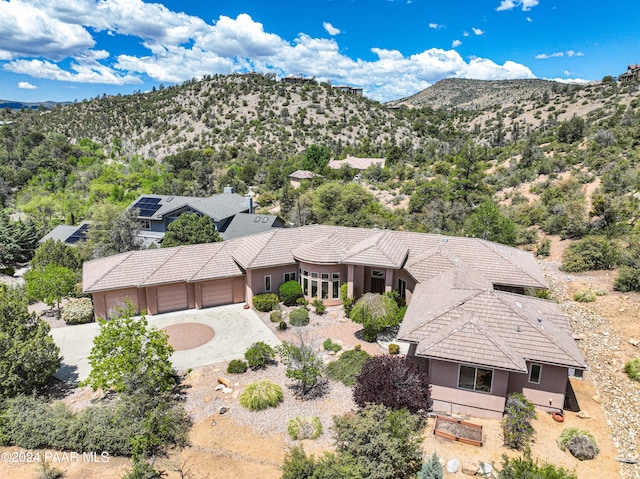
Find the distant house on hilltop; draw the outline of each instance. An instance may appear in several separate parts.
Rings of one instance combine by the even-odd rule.
[[[290,76],[283,77],[280,81],[287,83],[296,84],[300,83],[301,84],[315,82],[315,77],[305,77],[302,75],[288,75]]]
[[[291,173],[288,177],[290,181],[291,186],[295,188],[299,187],[304,181],[311,180],[315,178],[322,178],[322,175],[306,170],[296,170],[295,172]]]
[[[348,167],[353,169],[357,169],[362,172],[371,166],[378,166],[381,168],[385,168],[386,158],[357,158],[352,156],[348,156],[348,157],[342,160],[332,160],[328,163],[329,168],[337,170],[342,168],[343,165],[347,165]]]
[[[353,87],[352,87],[348,85],[334,85],[333,89],[341,91],[345,93],[354,95],[359,96],[363,96],[363,88]]]
[[[628,66],[627,72],[621,74],[618,78],[619,81],[625,83],[636,82],[640,81],[640,64],[634,64]]]

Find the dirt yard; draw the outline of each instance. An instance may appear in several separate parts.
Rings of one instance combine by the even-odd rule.
[[[603,357],[607,367],[589,363],[590,369],[583,380],[571,380],[580,408],[590,417],[582,419],[576,413],[566,412],[564,423],[556,423],[548,413],[540,411],[534,423],[535,433],[532,451],[534,457],[574,470],[581,479],[622,477],[626,479],[640,477],[640,466],[622,466],[615,458],[639,453],[633,437],[640,436],[640,423],[616,424],[615,396],[610,385],[623,383],[631,398],[640,396],[638,385],[629,381],[621,370],[627,360],[640,356],[638,348],[629,343],[629,339],[640,339],[640,295],[612,292],[613,272],[603,272],[568,275],[558,270],[562,250],[568,244],[553,237],[551,257],[541,263],[549,277],[562,284],[566,296],[561,303],[568,307],[573,307],[571,299],[575,291],[586,288],[607,291],[594,302],[575,306],[600,318],[590,332],[587,327],[582,335],[609,340],[602,356],[593,356],[590,349],[584,357]],[[216,479],[280,478],[280,466],[287,448],[293,444],[286,434],[286,416],[292,410],[299,414],[322,414],[324,432],[319,440],[304,442],[306,451],[317,454],[332,448],[327,418],[349,409],[353,404],[347,396],[350,392],[333,385],[324,398],[305,405],[285,392],[285,401],[292,409],[275,410],[271,413],[249,413],[238,406],[237,393],[259,373],[248,373],[241,378],[231,377],[235,382],[233,395],[214,391],[217,375],[226,375],[226,363],[199,369],[188,376],[190,398],[187,406],[195,419],[189,448],[157,461],[156,465],[167,472],[167,478]],[[447,440],[433,434],[434,419],[429,419],[425,431],[424,454],[437,453],[444,461],[456,457],[461,463],[478,460],[500,465],[503,454],[515,455],[503,447],[499,420],[464,419],[483,426],[483,447],[477,447]],[[66,479],[120,479],[130,465],[128,460],[110,457],[107,462],[95,463],[60,461],[52,464],[65,472]],[[581,462],[559,449],[555,441],[566,426],[586,429],[594,435],[600,448],[597,460]],[[307,328],[321,341],[327,337],[342,341],[346,349],[362,342],[355,336],[358,326],[340,319],[334,308],[329,313],[320,321],[312,314],[312,324]],[[38,464],[13,464],[2,461],[0,465],[0,478],[31,479],[39,468]],[[384,353],[381,347],[361,343],[371,353]],[[271,373],[286,383],[282,371],[274,369]],[[585,348],[595,347],[586,338],[578,343]],[[231,410],[222,416],[218,411],[221,404]],[[15,448],[0,448],[0,452],[20,451]],[[78,401],[79,393],[71,401]]]

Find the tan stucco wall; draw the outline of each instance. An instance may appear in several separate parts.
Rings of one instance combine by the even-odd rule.
[[[508,388],[508,393],[517,392],[521,392],[534,404],[538,407],[549,410],[558,410],[563,409],[568,379],[568,372],[566,368],[557,366],[547,365],[542,365],[540,384],[530,383],[528,380],[528,374],[510,373]],[[527,366],[529,369],[529,362]]]

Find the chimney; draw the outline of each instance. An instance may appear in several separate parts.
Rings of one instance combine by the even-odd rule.
[[[234,192],[234,188],[231,186],[228,185],[224,187],[224,193],[227,194],[233,194]]]
[[[248,195],[247,195],[243,198],[245,198],[245,206],[247,207],[249,215],[254,213],[253,197]]]

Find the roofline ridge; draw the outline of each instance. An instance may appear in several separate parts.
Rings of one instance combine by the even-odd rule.
[[[514,247],[508,245],[504,245],[500,243],[490,241],[479,238],[474,238],[482,243],[486,247],[490,249],[496,254],[506,261],[519,271],[525,276],[539,283],[539,281],[521,268],[519,264],[511,261],[502,254],[499,250],[499,248],[495,248],[494,245],[498,245],[509,248],[513,248],[515,251],[522,252]],[[547,287],[547,285],[543,284],[542,287]]]
[[[227,247],[228,243],[224,242],[226,241],[220,241],[222,242],[217,242],[213,244],[220,243],[222,243],[222,246],[211,256],[204,262],[201,265],[186,281],[188,283],[193,281],[191,280],[201,272],[220,252]],[[233,261],[237,263],[231,254],[231,258]]]
[[[165,266],[167,262],[171,259],[180,251],[184,248],[184,245],[180,245],[175,247],[175,251],[167,256],[165,260],[160,263],[153,271],[146,275],[144,279],[137,284],[136,283],[136,287],[140,287],[142,285],[161,268]],[[169,248],[165,248],[165,250],[169,251]]]

